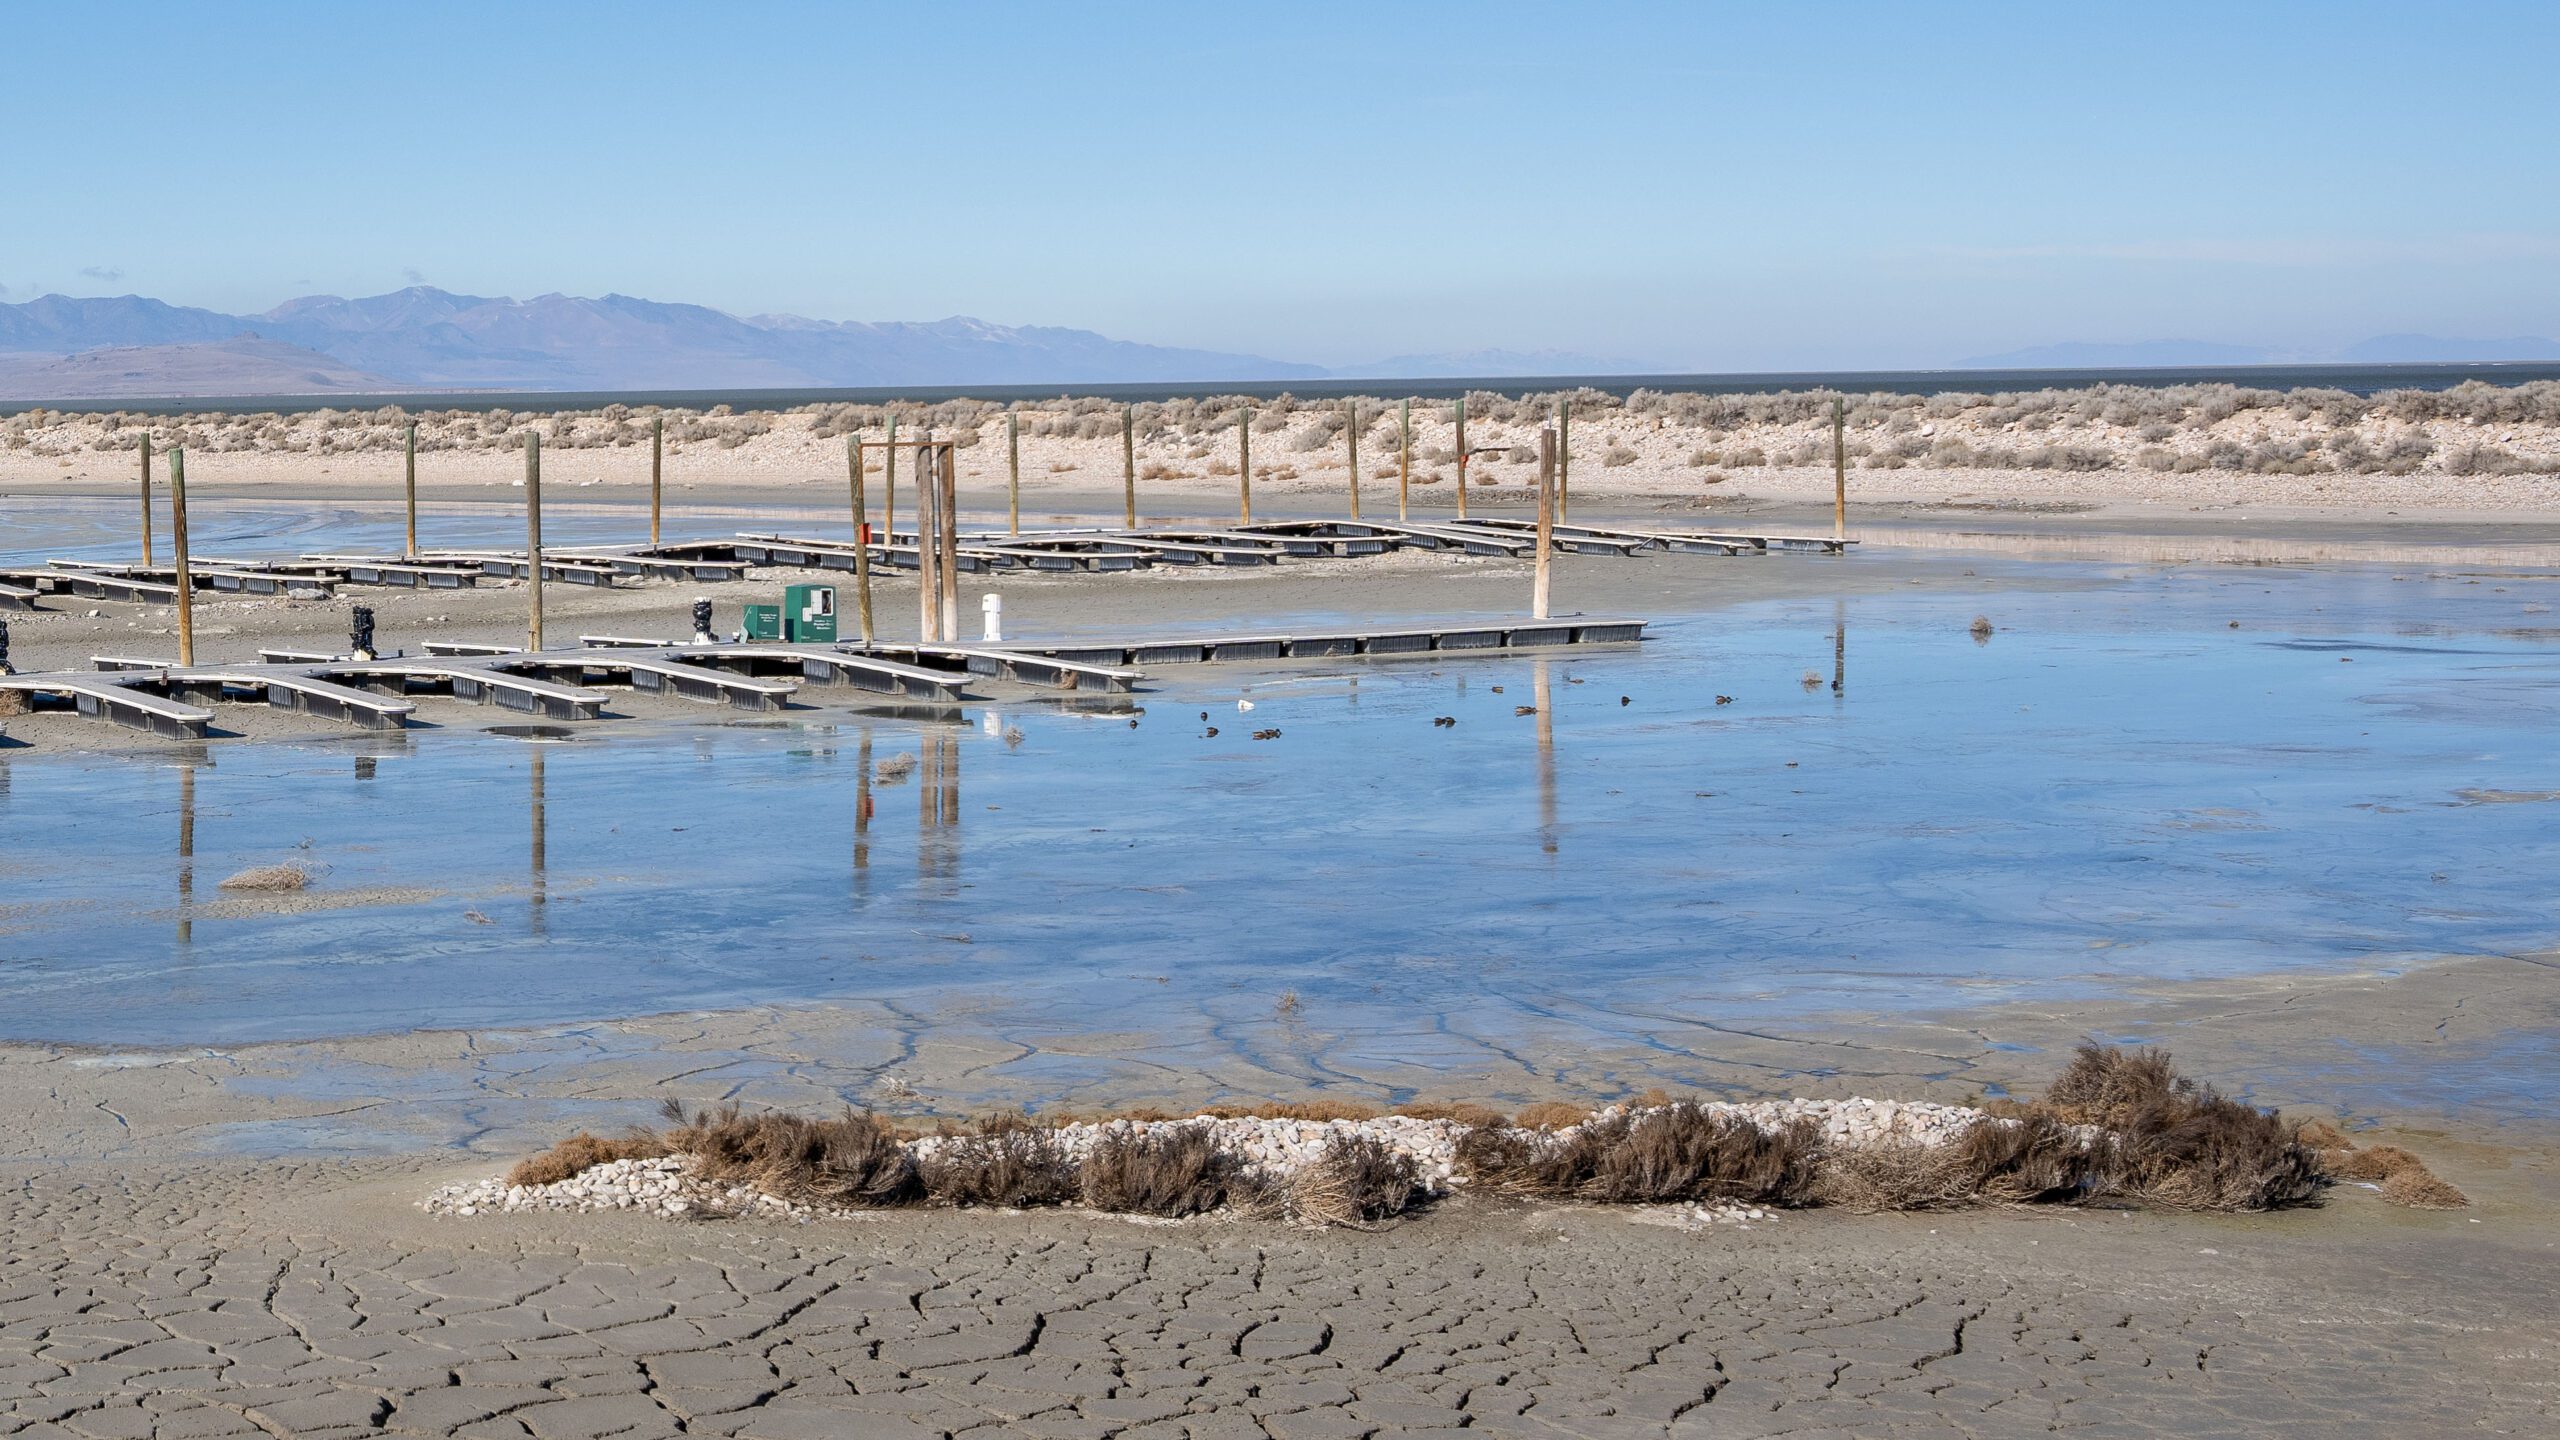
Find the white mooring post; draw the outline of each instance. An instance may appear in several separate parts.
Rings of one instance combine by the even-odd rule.
[[[983,639],[988,643],[993,644],[1002,642],[1002,600],[999,594],[990,592],[982,597]]]

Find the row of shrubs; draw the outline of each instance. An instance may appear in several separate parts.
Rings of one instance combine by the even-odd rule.
[[[1598,1112],[1549,1103],[1507,1117],[1480,1106],[1405,1106],[1403,1113],[1458,1123],[1457,1172],[1471,1193],[1601,1204],[1716,1202],[1787,1207],[1830,1206],[1863,1212],[2009,1204],[2127,1203],[2183,1211],[2256,1211],[2313,1203],[2334,1172],[2408,1175],[2393,1198],[2420,1205],[2465,1203],[2403,1150],[2359,1151],[2327,1125],[2312,1134],[2176,1074],[2164,1052],[2085,1045],[2041,1102],[1992,1101],[1988,1116],[1946,1143],[1827,1148],[1810,1122],[1771,1130],[1695,1101],[1663,1097]],[[888,1118],[849,1108],[834,1119],[747,1112],[735,1105],[689,1112],[670,1101],[667,1127],[609,1140],[582,1133],[514,1168],[508,1184],[545,1185],[610,1160],[685,1155],[701,1177],[789,1200],[831,1206],[1045,1206],[1080,1203],[1099,1210],[1188,1217],[1222,1207],[1338,1225],[1378,1224],[1427,1199],[1413,1159],[1375,1139],[1346,1131],[1284,1181],[1250,1169],[1201,1122],[1105,1128],[1078,1160],[1055,1128],[1072,1120],[993,1116],[919,1147]],[[1202,1120],[1241,1114],[1320,1120],[1374,1119],[1370,1108],[1331,1102],[1206,1112]],[[1119,1119],[1167,1121],[1161,1112],[1129,1112]]]

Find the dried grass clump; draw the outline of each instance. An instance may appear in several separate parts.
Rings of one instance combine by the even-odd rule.
[[[2351,1150],[2355,1147],[2348,1136],[2326,1119],[2314,1118],[2301,1123],[2295,1130],[2295,1143],[2317,1150]]]
[[[1685,1099],[1655,1108],[1607,1114],[1562,1131],[1476,1130],[1461,1138],[1456,1152],[1460,1169],[1472,1184],[1515,1195],[1609,1203],[1657,1203],[1711,1199],[1800,1206],[1814,1198],[1817,1130],[1808,1123],[1772,1131]]]
[[[1423,1101],[1398,1104],[1388,1112],[1396,1116],[1420,1120],[1448,1122],[1466,1128],[1500,1127],[1510,1123],[1509,1117],[1490,1107],[1472,1102],[1444,1102]]]
[[[1558,1130],[1581,1124],[1593,1114],[1591,1107],[1563,1102],[1541,1101],[1522,1108],[1513,1116],[1512,1123],[1521,1129],[1544,1131]]]
[[[2175,1073],[2167,1053],[2156,1049],[2129,1050],[2083,1043],[2040,1107],[2065,1122],[2100,1126],[2114,1134],[2119,1154],[2117,1190],[2163,1208],[2227,1211],[2275,1208],[2314,1200],[2323,1182],[2320,1161],[2276,1115],[2232,1100]]]
[[[1262,1199],[1258,1188],[1244,1178],[1240,1161],[1220,1150],[1206,1126],[1184,1125],[1175,1128],[1104,1136],[1087,1154],[1082,1169],[1082,1191],[1087,1204],[1098,1210],[1175,1217],[1201,1214],[1230,1202],[1252,1207]]]
[[[221,881],[218,888],[224,890],[282,893],[303,891],[309,885],[310,872],[298,864],[286,863],[277,865],[254,867],[240,871]]]
[[[566,1180],[598,1165],[625,1160],[661,1158],[668,1153],[664,1142],[652,1132],[636,1129],[616,1140],[581,1131],[561,1141],[546,1151],[518,1162],[504,1178],[508,1186],[542,1186]]]
[[[735,1103],[686,1115],[679,1103],[669,1101],[665,1111],[674,1124],[665,1137],[670,1149],[695,1156],[697,1173],[710,1180],[747,1185],[780,1198],[849,1206],[882,1206],[909,1203],[921,1193],[915,1168],[893,1128],[874,1114],[846,1107],[837,1119],[814,1119],[782,1113],[745,1114]]]
[[[2379,1182],[2410,1169],[2424,1170],[2424,1166],[2415,1154],[2399,1147],[2383,1144],[2361,1149],[2346,1146],[2332,1147],[2321,1152],[2322,1162],[2328,1173],[2339,1180]]]
[[[2392,1174],[2381,1183],[2381,1193],[2386,1200],[2399,1205],[2425,1209],[2454,1209],[2467,1207],[2470,1203],[2465,1195],[2455,1187],[2435,1176],[2421,1165],[2403,1169]]]
[[[998,1114],[981,1118],[973,1133],[951,1137],[918,1163],[918,1180],[926,1196],[935,1202],[956,1206],[1034,1207],[1064,1204],[1079,1193],[1076,1167],[1049,1127],[1034,1124],[1018,1116]]]
[[[1198,1113],[1212,1119],[1279,1119],[1314,1122],[1357,1122],[1377,1119],[1382,1113],[1377,1107],[1360,1102],[1331,1099],[1284,1102],[1260,1102],[1250,1105],[1224,1104],[1207,1107]]]
[[[1286,1199],[1289,1211],[1299,1219],[1326,1226],[1363,1227],[1379,1224],[1403,1213],[1422,1192],[1418,1168],[1414,1159],[1373,1138],[1340,1134],[1331,1138],[1317,1159],[1300,1168],[1288,1183]]]

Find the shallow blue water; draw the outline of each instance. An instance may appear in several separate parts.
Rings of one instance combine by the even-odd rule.
[[[2560,640],[2545,625],[2552,581],[2377,569],[2007,567],[2062,588],[1769,603],[1662,621],[1646,645],[1577,656],[1162,669],[1138,717],[971,705],[962,724],[811,711],[780,724],[678,726],[542,746],[458,728],[388,740],[243,744],[83,759],[0,749],[0,1036],[114,1043],[215,1043],[428,1026],[522,1024],[854,994],[1116,1031],[1297,992],[1340,1027],[1559,1015],[1596,1030],[1705,1004],[1729,1019],[2106,988],[2110,983],[2548,946],[2560,821]],[[257,913],[214,885],[240,868],[293,858],[325,866],[315,898],[420,886],[431,895],[283,914]],[[864,759],[921,758],[902,782],[866,784]],[[1981,609],[2005,628],[1978,644],[1966,624]]]

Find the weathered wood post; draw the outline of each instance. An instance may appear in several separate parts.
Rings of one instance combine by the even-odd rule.
[[[1559,521],[1569,522],[1570,486],[1569,398],[1560,398],[1557,405],[1557,458],[1556,462],[1557,484],[1557,509]]]
[[[1361,518],[1359,455],[1359,410],[1357,398],[1346,400],[1347,420],[1346,428],[1349,468],[1349,517],[1355,521]]]
[[[934,456],[928,447],[918,446],[913,469],[915,500],[920,641],[931,643],[939,641],[940,608],[936,570],[939,557],[936,508],[940,490],[933,477]]]
[[[182,666],[192,666],[194,662],[192,618],[192,587],[182,446],[171,449],[169,457],[169,477],[172,499],[172,538],[175,566],[175,593],[179,638],[179,661]]]
[[[525,438],[525,483],[527,491],[527,575],[529,598],[528,629],[528,649],[535,651],[544,649],[543,578],[540,484],[540,444],[538,432],[528,431]]]
[[[1248,407],[1239,411],[1237,430],[1239,438],[1240,523],[1250,525],[1252,521],[1250,484],[1251,480],[1250,431],[1253,411]]]
[[[946,440],[938,448],[938,476],[939,550],[937,566],[941,639],[947,644],[958,644],[962,638],[959,614],[956,543],[957,539],[957,445]]]
[[[1558,434],[1554,428],[1540,431],[1537,513],[1532,615],[1536,619],[1548,619],[1550,613],[1552,540],[1558,491],[1557,480]]]
[[[1124,483],[1124,528],[1134,530],[1139,523],[1135,489],[1136,469],[1134,462],[1134,406],[1124,405],[1122,430]]]
[[[412,422],[406,426],[404,452],[405,541],[403,559],[414,562],[417,557],[416,446],[416,424]]]
[[[1457,455],[1457,491],[1456,518],[1462,522],[1467,518],[1467,474],[1470,458],[1466,430],[1465,399],[1461,395],[1455,405],[1455,443]]]
[[[1834,465],[1835,473],[1835,539],[1845,540],[1845,403],[1843,398],[1835,396],[1833,410]]]
[[[858,624],[861,643],[867,648],[876,642],[869,551],[864,535],[867,524],[864,469],[865,458],[863,441],[857,435],[848,438],[851,510],[855,547],[854,567]]]
[[[897,421],[893,412],[888,418],[884,455],[883,538],[885,542],[894,543],[895,537],[894,521],[895,501],[895,464],[897,453]]]
[[[649,543],[654,550],[661,542],[663,435],[664,426],[662,414],[653,420],[650,483],[650,520]]]
[[[1398,519],[1400,523],[1408,519],[1412,439],[1411,416],[1411,401],[1408,397],[1400,403],[1399,438],[1399,460]]]
[[[1008,408],[1006,419],[1008,466],[1009,534],[1019,536],[1019,506],[1020,460],[1018,438],[1018,413]]]
[[[147,567],[154,563],[151,466],[152,452],[150,435],[146,430],[141,439],[140,452],[141,519],[141,564]]]

